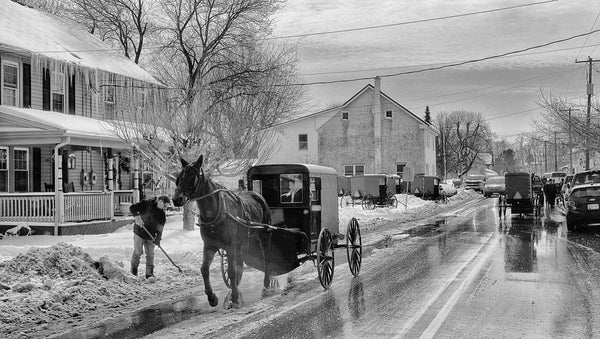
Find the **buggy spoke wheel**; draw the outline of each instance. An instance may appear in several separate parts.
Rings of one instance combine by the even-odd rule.
[[[317,258],[317,267],[319,279],[322,286],[326,289],[328,289],[333,279],[335,263],[334,257],[333,244],[332,238],[331,234],[327,228],[323,228],[320,233],[318,238],[317,247],[316,260]]]
[[[349,268],[351,272],[354,276],[358,275],[360,271],[362,260],[362,242],[361,235],[358,222],[356,218],[352,218],[349,223],[347,227],[346,234],[346,244],[347,256]]]
[[[362,208],[365,210],[372,210],[375,208],[374,203],[374,199],[372,195],[368,194],[362,199]]]
[[[222,278],[224,282],[228,288],[231,288],[231,279],[228,274],[228,263],[227,254],[225,250],[219,248],[218,252],[221,258],[221,270]]]

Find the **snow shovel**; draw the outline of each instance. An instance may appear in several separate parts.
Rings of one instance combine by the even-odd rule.
[[[178,269],[180,273],[183,273],[183,270],[177,265],[174,262],[169,256],[163,248],[159,245],[157,245],[169,260],[173,265],[174,266]],[[140,225],[144,230],[150,237],[153,242],[155,242],[155,237],[153,237],[151,233],[146,229],[144,225]]]

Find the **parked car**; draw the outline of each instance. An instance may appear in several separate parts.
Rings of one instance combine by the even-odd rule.
[[[546,178],[547,180],[552,179],[555,181],[553,182],[558,182],[563,178],[567,176],[567,173],[563,172],[547,172],[542,175],[542,178]]]
[[[464,182],[464,188],[480,192],[484,191],[483,190],[484,185],[485,181],[485,175],[473,174],[468,174],[465,179]]]
[[[580,185],[588,184],[593,183],[600,183],[600,170],[586,170],[588,171],[583,171],[575,173],[571,181],[571,189]]]
[[[505,195],[505,176],[492,176],[494,177],[489,177],[486,181],[484,185],[483,191],[483,195],[487,198],[493,195]]]
[[[580,227],[595,223],[600,223],[600,184],[590,183],[592,184],[582,184],[572,188],[566,200],[567,210],[566,220],[567,222],[567,230],[572,231]]]
[[[455,195],[457,194],[457,190],[454,186],[453,184],[443,183],[441,183],[440,186],[440,194],[444,194],[446,197],[450,197]]]
[[[575,175],[571,174],[565,177],[563,183],[561,187],[560,193],[563,198],[564,200],[568,194],[569,190],[570,189],[572,180],[574,176]]]

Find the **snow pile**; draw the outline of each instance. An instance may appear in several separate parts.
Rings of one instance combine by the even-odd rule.
[[[9,260],[0,263],[0,337],[36,336],[53,326],[58,331],[65,331],[64,322],[69,323],[74,326],[90,313],[98,311],[105,314],[101,318],[106,318],[106,311],[127,307],[142,300],[150,299],[172,289],[176,291],[183,287],[198,286],[201,279],[198,271],[188,275],[180,275],[172,273],[154,284],[147,283],[145,279],[132,277],[119,263],[112,262],[105,257],[96,262],[82,248],[63,243],[59,243],[47,248],[34,248]]]

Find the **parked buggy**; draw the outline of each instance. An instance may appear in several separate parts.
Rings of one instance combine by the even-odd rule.
[[[436,176],[429,176],[422,174],[418,174],[414,176],[414,180],[411,186],[411,192],[412,194],[425,200],[438,200],[443,198],[440,194],[440,178]]]
[[[349,177],[350,180],[348,193],[344,195],[340,198],[340,207],[352,206],[359,204],[366,210],[372,210],[376,207],[386,207],[395,208],[399,205],[395,195],[396,189],[396,180],[393,176],[384,174],[365,174],[363,175],[357,175]]]
[[[510,208],[511,214],[516,214],[523,215],[530,214],[539,215],[541,210],[541,205],[539,201],[539,195],[534,190],[533,182],[534,183],[532,175],[526,172],[512,172],[505,174],[505,195],[501,195],[499,198],[499,215],[501,216],[506,214],[506,209]]]

